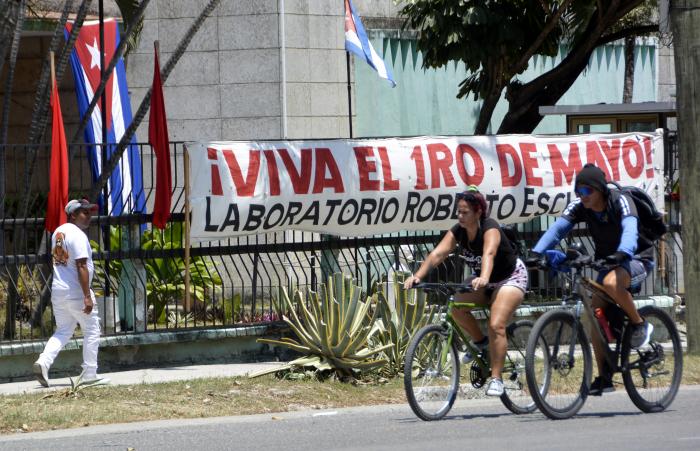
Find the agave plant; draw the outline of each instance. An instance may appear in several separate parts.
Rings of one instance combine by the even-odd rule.
[[[331,370],[341,376],[349,376],[358,371],[375,369],[386,365],[387,359],[375,357],[390,347],[391,343],[372,346],[372,336],[380,330],[378,323],[378,309],[370,311],[371,299],[362,300],[364,294],[359,286],[356,286],[352,278],[337,272],[329,277],[327,284],[320,284],[319,292],[308,291],[305,302],[300,291],[295,291],[291,300],[286,290],[282,289],[277,310],[287,312],[283,319],[295,333],[297,338],[267,339],[258,339],[259,342],[283,346],[305,355],[281,367],[252,374],[253,377],[286,369],[312,367],[318,371]]]
[[[425,325],[432,322],[435,318],[436,312],[436,306],[428,306],[425,292],[413,289],[407,291],[403,286],[404,280],[412,274],[405,272],[395,272],[393,283],[389,284],[384,283],[380,284],[373,297],[380,315],[380,329],[372,338],[374,343],[385,348],[384,353],[388,362],[382,370],[385,376],[394,377],[402,371],[405,354],[413,334]],[[389,304],[387,290],[393,290],[394,306]]]

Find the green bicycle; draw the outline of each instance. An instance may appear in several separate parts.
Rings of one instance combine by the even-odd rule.
[[[441,323],[425,325],[413,337],[408,347],[404,364],[404,386],[408,402],[415,414],[423,420],[428,421],[441,419],[450,411],[460,390],[461,385],[470,383],[475,389],[483,387],[491,372],[488,355],[480,353],[475,347],[464,331],[455,322],[452,316],[453,308],[478,308],[483,307],[475,303],[455,302],[454,294],[472,291],[471,286],[453,283],[418,283],[414,288],[446,295],[449,300],[441,313]],[[533,412],[537,407],[533,401],[526,382],[525,369],[526,346],[534,322],[527,320],[512,322],[507,328],[508,347],[503,370],[504,393],[500,398],[505,407],[515,414],[524,414]],[[467,374],[463,379],[460,374],[460,366],[459,351],[469,351],[474,358],[469,364]]]

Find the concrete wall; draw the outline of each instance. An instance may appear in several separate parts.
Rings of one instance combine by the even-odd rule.
[[[284,1],[284,12],[278,0],[223,0],[207,20],[163,86],[171,140],[235,140],[293,138],[321,138],[347,135],[347,104],[342,2],[327,0],[301,1]],[[129,56],[127,74],[132,94],[132,105],[135,111],[152,81],[153,40],[160,40],[161,65],[165,65],[183,35],[207,2],[202,0],[184,2],[169,0],[150,0],[139,48]],[[138,130],[138,136],[146,136],[148,123],[144,122]]]

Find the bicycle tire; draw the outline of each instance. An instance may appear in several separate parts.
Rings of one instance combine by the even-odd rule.
[[[672,319],[665,311],[653,306],[646,306],[639,309],[639,314],[654,326],[649,345],[639,350],[632,349],[630,344],[631,334],[631,328],[627,327],[624,333],[621,351],[622,375],[625,388],[632,402],[643,412],[650,413],[663,411],[672,403],[678,391],[681,382],[683,362],[681,342],[676,326]]]
[[[526,357],[526,373],[529,389],[535,403],[542,413],[551,419],[566,419],[576,414],[584,404],[587,397],[591,379],[592,361],[590,342],[581,322],[577,322],[573,314],[566,310],[553,310],[541,316],[535,323],[528,341]],[[577,327],[572,361],[569,351],[571,349],[574,327]]]
[[[508,342],[508,347],[503,368],[502,377],[504,384],[504,392],[500,398],[503,404],[507,409],[515,414],[528,414],[533,412],[538,408],[529,392],[525,371],[525,361],[528,339],[534,325],[534,322],[530,320],[519,320],[509,325],[506,329],[506,334]]]
[[[404,366],[404,387],[409,405],[415,414],[421,419],[427,421],[442,419],[453,406],[459,390],[460,370],[460,363],[458,357],[456,343],[450,340],[450,331],[444,325],[426,325],[416,333],[407,350]]]

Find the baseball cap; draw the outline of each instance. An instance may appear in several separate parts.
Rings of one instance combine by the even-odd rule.
[[[79,209],[85,209],[91,211],[96,211],[98,207],[94,204],[90,203],[87,199],[72,199],[66,204],[65,209],[66,214],[70,215]]]

